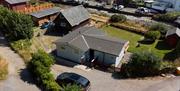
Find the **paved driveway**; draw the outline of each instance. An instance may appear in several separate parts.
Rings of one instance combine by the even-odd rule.
[[[155,78],[146,80],[138,79],[116,79],[112,77],[112,73],[109,73],[97,70],[93,69],[95,70],[86,71],[79,69],[71,67],[72,66],[76,64],[69,63],[66,61],[61,59],[61,62],[58,64],[53,65],[52,70],[52,71],[55,75],[56,76],[63,72],[74,72],[84,76],[90,80],[91,82],[91,91],[148,91],[163,91],[163,90],[157,90],[163,88],[162,86],[168,86],[168,84],[169,82],[174,83],[174,82],[170,80],[171,81],[166,81],[167,78]],[[165,90],[164,91],[178,91],[177,88],[174,88],[174,90]],[[73,64],[71,65],[65,66],[65,64]],[[178,78],[175,80],[179,79],[180,81],[180,78]],[[161,86],[157,86],[160,85],[162,85]],[[160,87],[162,87],[161,88],[157,88]],[[169,87],[165,88],[167,89]],[[180,86],[180,85],[176,85],[179,86]],[[152,89],[157,89],[155,90]]]
[[[21,57],[13,51],[8,46],[7,42],[1,34],[0,35],[0,55],[7,60],[9,64],[8,67],[9,75],[8,73],[8,78],[6,80],[0,81],[0,91],[41,91],[33,84],[31,84],[32,79],[31,78],[29,74],[25,69],[25,65]]]

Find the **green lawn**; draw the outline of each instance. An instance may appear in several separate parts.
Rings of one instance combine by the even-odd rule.
[[[106,32],[108,35],[122,39],[127,40],[130,42],[128,51],[133,53],[137,51],[141,51],[146,50],[150,51],[154,53],[161,58],[163,58],[165,55],[166,54],[172,51],[173,50],[168,49],[168,48],[164,42],[159,40],[155,42],[152,44],[141,44],[140,47],[136,47],[137,44],[139,40],[143,39],[143,36],[138,34],[134,33],[124,30],[119,29],[114,27],[109,26],[106,26],[102,27],[102,30]]]

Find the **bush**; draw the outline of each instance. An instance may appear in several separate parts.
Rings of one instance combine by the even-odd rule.
[[[180,12],[169,12],[165,14],[159,14],[153,17],[155,20],[163,21],[168,22],[173,22],[179,15],[180,17]]]
[[[55,81],[54,77],[53,76],[50,72],[50,68],[53,63],[54,65],[54,61],[53,57],[41,50],[38,50],[38,52],[33,54],[32,57],[31,61],[29,62],[28,67],[30,71],[33,75],[35,80],[37,80],[37,81],[40,85],[41,87],[42,85],[45,90],[46,91],[60,91],[61,88],[60,87]]]
[[[154,40],[159,39],[161,35],[159,31],[149,31],[145,34],[145,38]]]
[[[23,58],[26,63],[29,61],[30,61],[31,57],[31,48],[30,50],[31,44],[32,44],[30,40],[26,39],[24,40],[20,40],[11,42],[10,44],[12,49],[16,52]]]
[[[11,44],[11,46],[15,51],[22,50],[30,48],[30,47],[32,44],[30,40],[26,39],[24,40],[22,40],[11,42],[10,46]]]
[[[76,84],[68,84],[67,86],[63,86],[62,90],[63,88],[63,91],[81,91],[81,87]]]
[[[163,25],[165,24],[159,23],[155,23],[157,24],[152,24],[149,29],[151,31],[160,31],[161,33],[161,34],[165,35],[167,31],[167,26]]]
[[[123,70],[124,68],[124,72],[123,74],[127,75],[125,76],[134,77],[138,77],[151,76],[159,74],[161,69],[161,62],[160,58],[159,58],[153,54],[149,52],[144,51],[142,52],[137,52],[133,54],[129,62],[128,63],[123,65],[124,66]]]
[[[111,22],[123,22],[127,20],[126,16],[119,14],[121,15],[115,15],[117,14],[113,15],[112,15],[110,19]]]

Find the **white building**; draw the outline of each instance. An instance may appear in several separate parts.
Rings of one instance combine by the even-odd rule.
[[[57,56],[73,61],[77,63],[92,63],[90,62],[95,61],[98,63],[102,65],[108,66],[115,65],[115,67],[118,67],[128,47],[129,42],[127,41],[114,38],[106,36],[106,34],[100,30],[94,27],[82,27],[68,34],[61,39],[56,42],[57,54]]]
[[[155,0],[153,4],[152,3],[152,8],[157,10],[164,11],[180,11],[180,0]]]

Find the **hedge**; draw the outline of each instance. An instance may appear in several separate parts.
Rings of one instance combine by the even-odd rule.
[[[179,15],[180,17],[180,12],[167,12],[169,13],[161,14],[160,14],[153,16],[154,21],[155,20],[167,22],[173,22]]]

